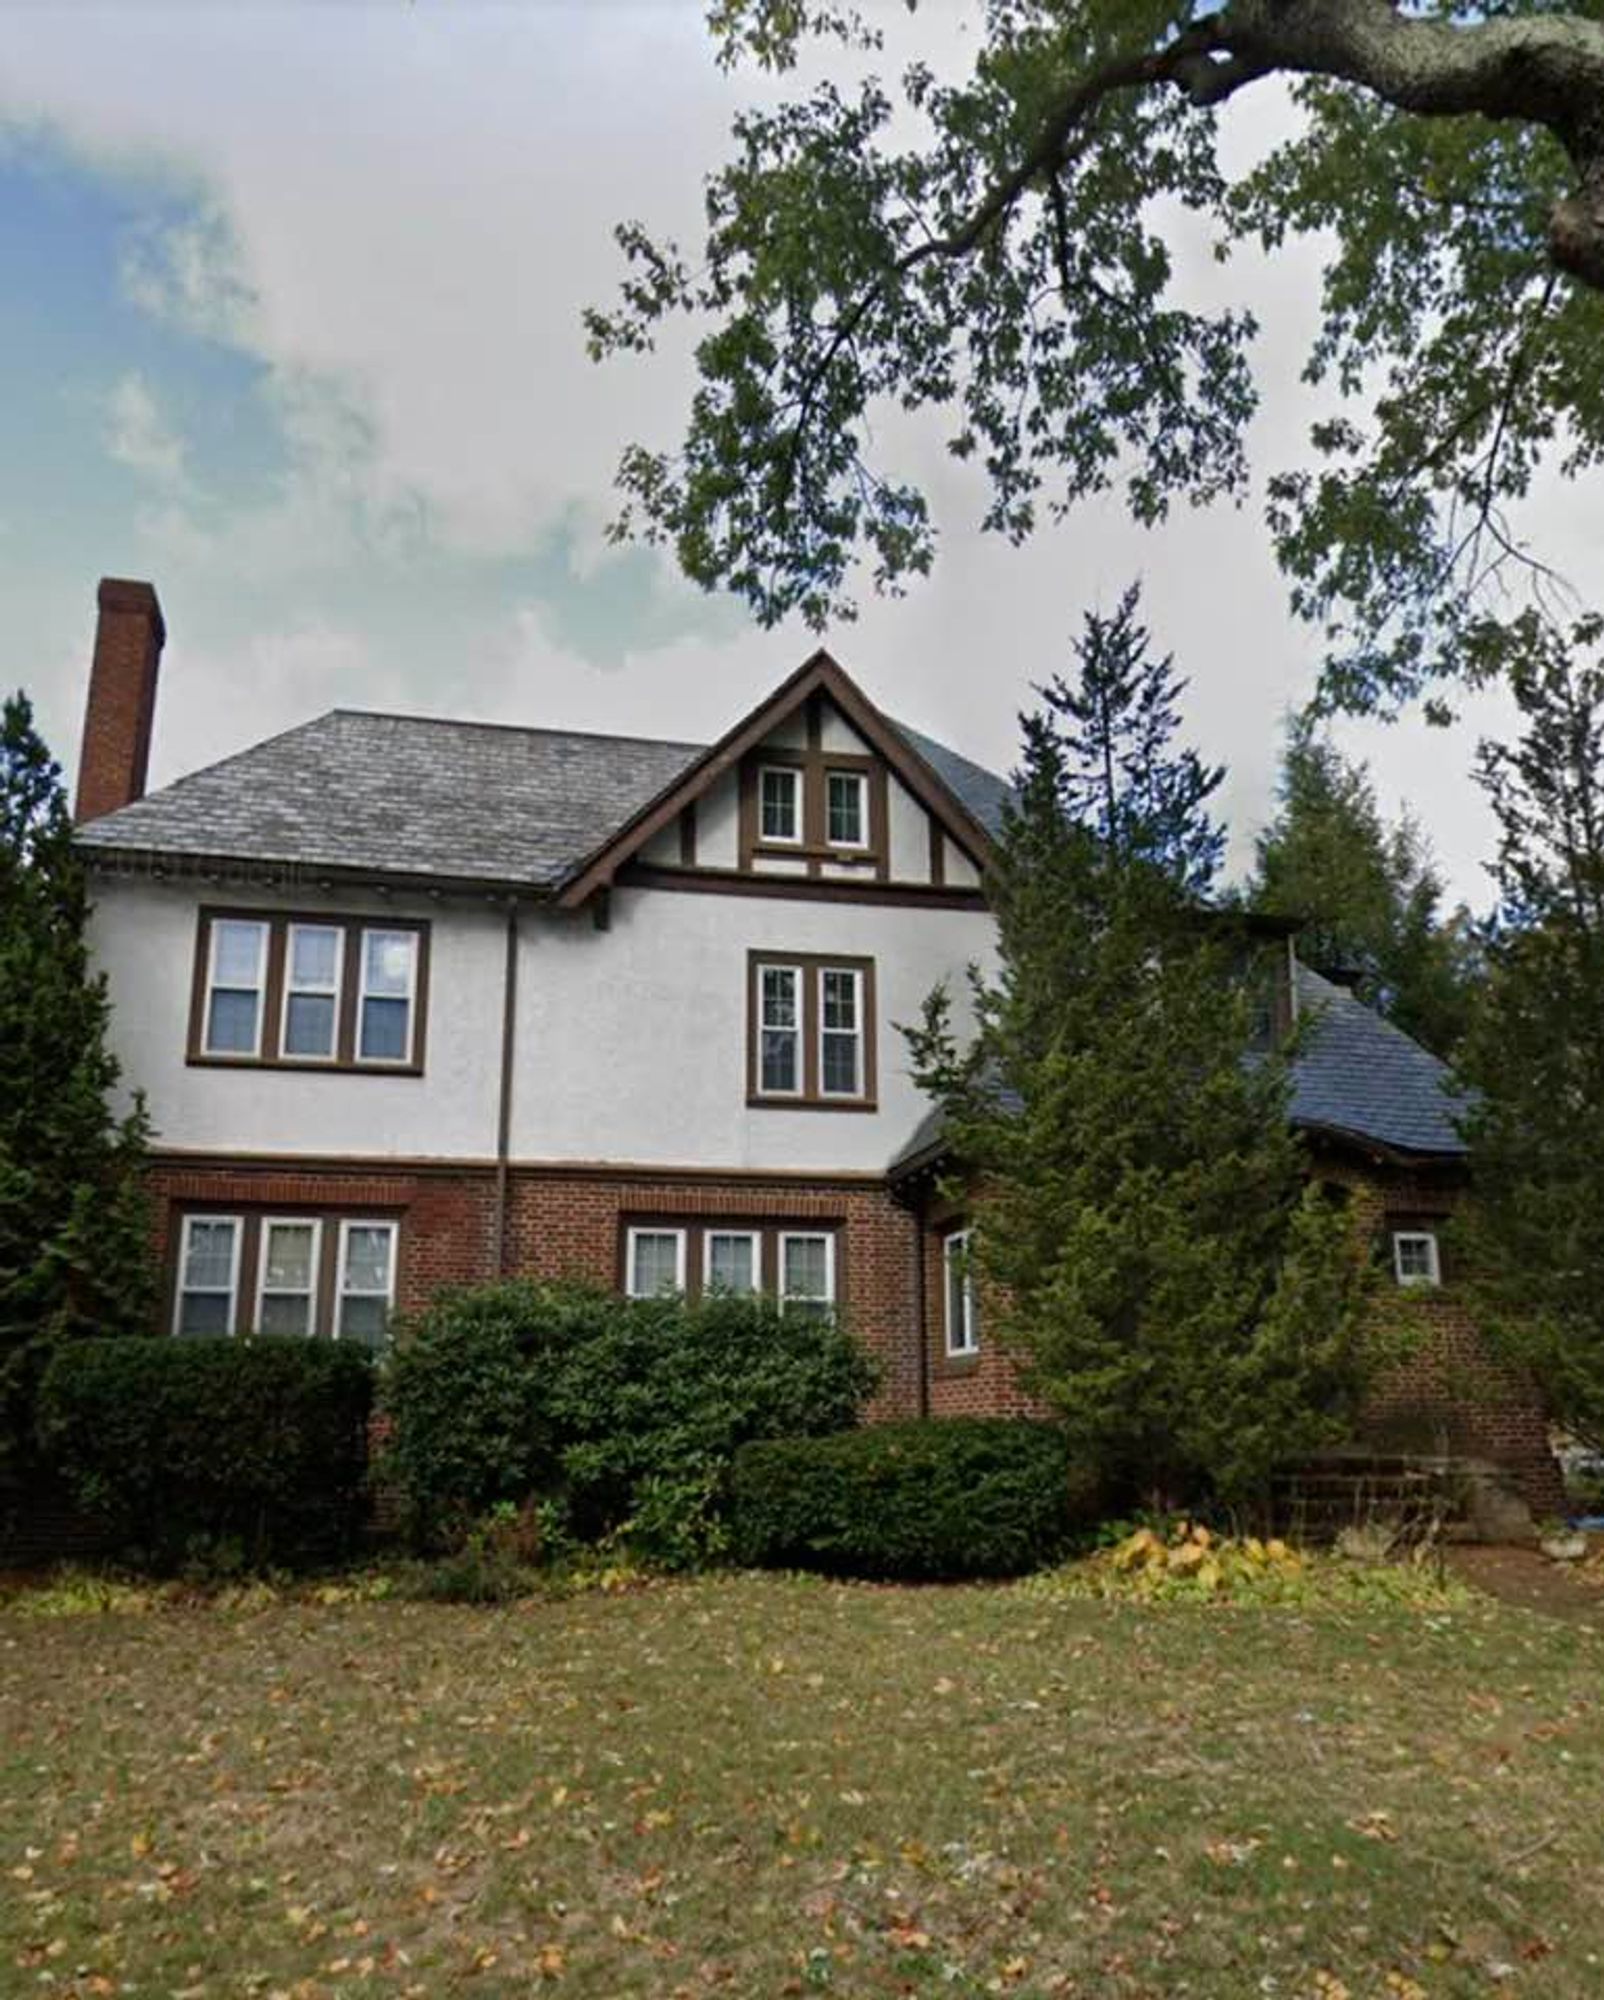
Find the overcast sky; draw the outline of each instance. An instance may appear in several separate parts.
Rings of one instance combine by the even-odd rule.
[[[812,648],[800,626],[762,633],[732,600],[703,597],[651,552],[606,546],[612,470],[627,440],[670,441],[689,389],[684,357],[596,369],[582,353],[581,307],[610,299],[619,271],[609,229],[622,216],[692,234],[703,172],[722,159],[728,120],[756,85],[714,69],[696,0],[560,0],[264,7],[16,5],[0,14],[0,549],[5,622],[0,681],[25,685],[62,763],[74,765],[99,575],[154,580],[169,623],[151,781],[160,783],[337,704],[701,739],[716,735]],[[1015,550],[976,533],[977,493],[930,448],[945,542],[934,580],[827,637],[833,651],[887,709],[987,763],[1009,769],[1031,683],[1059,668],[1080,613],[1142,574],[1154,634],[1192,678],[1189,727],[1206,754],[1227,762],[1236,861],[1268,809],[1282,714],[1311,688],[1315,647],[1289,619],[1255,509],[1187,516],[1144,536],[1109,502]],[[1456,893],[1482,904],[1489,827],[1467,775],[1475,723],[1445,735],[1408,723],[1345,729],[1344,742],[1371,759],[1388,809],[1413,801]],[[1295,458],[1307,411],[1295,382],[1318,274],[1311,259],[1213,273],[1200,237],[1179,246],[1198,283],[1246,291],[1264,321],[1267,398],[1254,453],[1262,472]],[[1600,531],[1568,495],[1538,511],[1545,553],[1579,560]],[[1232,146],[1245,158],[1284,113],[1251,97],[1233,114]],[[919,17],[949,56],[972,35],[970,10],[954,0]]]

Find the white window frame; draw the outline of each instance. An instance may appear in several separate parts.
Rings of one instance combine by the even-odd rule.
[[[210,919],[207,946],[207,976],[201,1025],[202,1053],[215,1060],[257,1061],[261,1058],[265,1029],[267,969],[272,923],[269,917],[221,916]],[[249,989],[235,984],[224,984],[221,990],[231,992],[253,991],[256,999],[254,1043],[250,1049],[219,1049],[212,1046],[212,999],[219,986],[216,974],[219,937],[227,925],[256,928],[258,935],[255,987]]]
[[[388,1317],[394,1310],[399,1250],[399,1222],[393,1218],[350,1216],[339,1219],[336,1263],[334,1272],[330,1337],[339,1341],[342,1337],[343,1304],[347,1297],[365,1298],[384,1297]],[[354,1229],[381,1230],[388,1234],[390,1246],[387,1264],[387,1284],[384,1293],[367,1290],[351,1290],[346,1283],[349,1237]]]
[[[824,1229],[791,1229],[778,1232],[775,1296],[782,1316],[792,1304],[813,1306],[823,1304],[833,1313],[837,1304],[837,1279],[836,1232]],[[793,1241],[823,1241],[826,1247],[826,1292],[824,1298],[789,1298],[786,1291],[787,1264],[786,1245]]]
[[[687,1233],[686,1228],[669,1225],[642,1224],[629,1226],[626,1233],[626,1257],[625,1280],[626,1296],[633,1298],[657,1298],[674,1295],[684,1297],[686,1293]],[[675,1283],[672,1295],[660,1289],[646,1292],[636,1289],[636,1244],[641,1237],[672,1237],[675,1242]]]
[[[272,1288],[271,1296],[305,1297],[307,1301],[307,1321],[304,1333],[307,1338],[317,1337],[321,1271],[323,1219],[317,1216],[272,1214],[259,1219],[256,1296],[252,1324],[253,1334],[263,1334],[263,1303],[270,1294],[267,1280],[269,1235],[275,1226],[310,1228],[312,1235],[308,1289],[304,1294],[279,1287]],[[391,1288],[393,1293],[395,1246],[391,1245]]]
[[[216,1296],[219,1288],[185,1285],[192,1229],[197,1224],[213,1226],[223,1223],[232,1225],[232,1246],[229,1281],[227,1326],[223,1335],[205,1337],[232,1337],[237,1330],[239,1287],[245,1223],[243,1215],[204,1211],[183,1214],[171,1328],[174,1336],[191,1337],[182,1333],[184,1298],[190,1294]]]
[[[757,839],[760,846],[801,846],[804,838],[804,771],[795,765],[770,764],[759,766],[757,790]],[[789,834],[773,834],[766,830],[764,808],[764,787],[766,779],[771,775],[784,776],[789,782],[791,797],[793,831]]]
[[[359,981],[352,1051],[353,1064],[365,1067],[398,1069],[413,1066],[416,1057],[418,976],[421,944],[419,931],[392,924],[363,924],[359,931]],[[404,1053],[396,1057],[365,1055],[361,1049],[367,999],[394,1001],[404,998],[407,1009]],[[405,938],[409,947],[407,994],[370,993],[368,982],[368,939],[377,936]]]
[[[712,1245],[715,1238],[747,1241],[751,1245],[753,1282],[750,1293],[726,1293],[727,1296],[761,1296],[763,1288],[762,1245],[762,1231],[744,1228],[729,1228],[705,1224],[702,1231],[702,1268],[701,1279],[704,1295],[710,1291],[714,1282],[712,1275]]]
[[[824,832],[826,844],[841,851],[864,852],[870,848],[870,805],[868,775],[863,771],[847,769],[832,769],[827,766],[825,771]],[[854,841],[836,839],[830,829],[830,788],[837,782],[849,782],[855,787],[858,803],[859,838]]]
[[[967,1227],[950,1231],[942,1239],[944,1349],[949,1359],[970,1358],[978,1354],[980,1345],[973,1272],[969,1259],[972,1231]],[[956,1260],[963,1259],[959,1339],[955,1340],[952,1308]]]
[[[338,1063],[340,1047],[340,1018],[348,934],[346,926],[328,923],[291,921],[286,924],[283,966],[283,987],[278,1044],[280,1060],[286,1063]],[[332,1013],[330,1046],[327,1055],[309,1054],[289,1049],[290,999],[297,997],[328,997],[332,999]],[[298,932],[322,932],[336,939],[334,978],[332,988],[297,986],[294,981],[295,939]],[[416,953],[414,949],[413,987],[416,983]]]
[[[812,969],[816,978],[818,1093],[819,1098],[848,1102],[862,1100],[866,1094],[866,1042],[864,1017],[865,983],[863,971],[860,967],[822,964]],[[855,1026],[851,1033],[854,1045],[853,1089],[844,1091],[830,1088],[826,1082],[825,1034],[844,1035],[850,1031],[826,1027],[825,982],[832,976],[849,978],[852,982]]]
[[[1441,1283],[1441,1263],[1436,1231],[1416,1229],[1392,1231],[1393,1268],[1396,1281],[1402,1287],[1439,1287]],[[1405,1243],[1413,1244],[1422,1243],[1428,1247],[1429,1272],[1406,1272],[1403,1268],[1402,1247]]]
[[[754,964],[756,987],[757,1045],[754,1052],[755,1060],[754,1090],[757,1095],[781,1100],[802,1098],[806,1091],[806,1044],[807,984],[810,968],[800,964],[758,959]],[[764,1036],[771,1032],[791,1035],[795,1052],[793,1085],[788,1089],[769,1085],[764,1079]],[[793,983],[795,1020],[792,1026],[770,1028],[765,1017],[764,975],[772,972],[787,973]]]

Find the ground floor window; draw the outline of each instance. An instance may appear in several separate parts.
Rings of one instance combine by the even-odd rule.
[[[837,1231],[836,1227],[748,1222],[643,1220],[627,1222],[623,1230],[621,1283],[628,1295],[640,1297],[680,1294],[694,1298],[716,1294],[773,1297],[789,1312],[822,1316],[833,1310],[837,1299]]]
[[[198,1211],[182,1215],[178,1234],[172,1322],[174,1333],[189,1337],[243,1335],[338,1338],[377,1348],[385,1345],[395,1297],[400,1225],[394,1217]]]
[[[979,1333],[971,1250],[971,1232],[966,1228],[951,1230],[942,1238],[945,1347],[948,1357],[968,1357],[979,1351]]]

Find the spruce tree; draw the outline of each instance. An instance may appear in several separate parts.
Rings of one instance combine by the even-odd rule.
[[[943,1106],[973,1221],[972,1251],[988,1284],[989,1324],[1066,1426],[1081,1460],[1113,1488],[1168,1504],[1217,1496],[1232,1504],[1262,1502],[1273,1466],[1345,1431],[1361,1387],[1363,1260],[1342,1209],[1308,1186],[1304,1154],[1287,1121],[1287,1059],[1256,1046],[1251,941],[1243,921],[1205,906],[1223,843],[1206,807],[1222,776],[1175,742],[1183,683],[1168,660],[1153,660],[1131,594],[1113,620],[1087,618],[1070,678],[1043,689],[1043,709],[1025,721],[1024,758],[994,880],[1000,962],[994,978],[973,977],[978,1036],[960,1049],[946,993],[937,992],[910,1040],[916,1076]]]
[[[71,848],[71,824],[58,767],[34,728],[29,700],[20,691],[0,709],[0,1479],[15,1481],[29,1465],[31,1395],[54,1343],[80,1335],[151,1330],[155,1293],[148,1210],[140,1175],[148,1123],[141,1103],[119,1118],[109,1103],[120,1072],[105,1043],[109,1008],[103,980],[90,972],[85,937],[87,893],[83,869]]]
[[[1465,1121],[1478,1199],[1468,1243],[1484,1324],[1503,1352],[1533,1372],[1555,1417],[1569,1430],[1604,1450],[1604,924],[1604,661],[1583,666],[1557,640],[1514,678],[1523,729],[1514,745],[1482,744],[1478,772],[1501,827],[1495,873],[1500,901],[1487,935],[1488,981],[1461,1059],[1472,1092]],[[1574,635],[1579,646],[1597,643],[1601,627],[1589,622]]]

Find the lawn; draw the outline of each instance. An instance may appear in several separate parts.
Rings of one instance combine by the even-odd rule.
[[[50,1619],[0,1612],[0,1991],[11,1994],[495,1996],[888,1995],[1278,1996],[1278,2000],[1604,1992],[1604,1638],[1490,1603],[1448,1612],[1318,1612],[1044,1603],[1017,1589],[880,1589],[736,1578],[486,1611],[384,1602],[175,1609]]]

